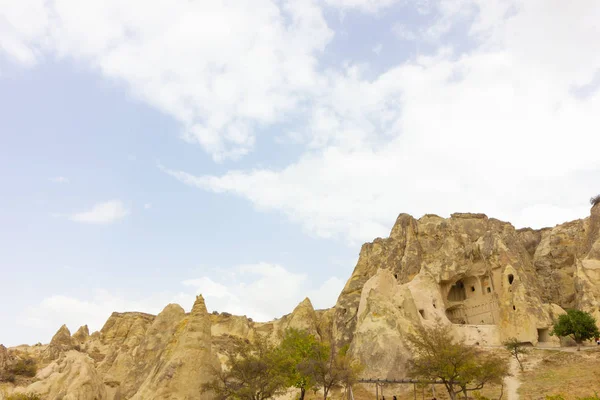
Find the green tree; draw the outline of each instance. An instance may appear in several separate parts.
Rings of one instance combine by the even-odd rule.
[[[475,347],[466,345],[463,341],[455,341],[449,326],[439,325],[433,328],[418,327],[416,334],[406,336],[414,349],[414,358],[409,365],[409,375],[415,378],[430,380],[440,380],[446,388],[451,399],[455,400],[459,394],[463,394],[464,398],[468,398],[468,392],[480,390],[487,384],[494,383],[502,383],[502,379],[508,375],[508,365],[506,360],[492,354],[487,354]]]
[[[348,348],[347,346],[336,352],[335,347],[324,343],[317,343],[313,350],[310,358],[298,366],[301,373],[311,377],[315,383],[315,387],[323,389],[323,399],[326,400],[329,393],[332,388],[338,386],[348,388],[355,383],[362,368],[359,362],[351,357],[347,352]]]
[[[595,318],[590,313],[578,310],[572,309],[567,311],[567,313],[559,316],[558,320],[554,325],[552,332],[549,334],[564,337],[571,337],[577,344],[577,349],[579,352],[582,342],[600,336],[600,332],[597,327]]]
[[[263,336],[258,336],[254,342],[250,342],[237,338],[233,338],[233,345],[226,351],[227,359],[225,369],[215,368],[212,381],[202,386],[202,393],[212,391],[218,399],[255,400],[262,400],[269,399],[284,392],[288,386],[288,381],[282,371],[282,360],[278,351]]]
[[[503,342],[504,346],[515,358],[518,363],[522,372],[524,370],[520,356],[523,356],[529,352],[523,345],[523,344],[513,337],[512,337]]]
[[[306,371],[303,366],[315,357],[315,352],[320,351],[320,344],[315,337],[306,331],[290,328],[285,331],[282,341],[278,349],[281,355],[283,365],[283,369],[287,377],[289,385],[300,389],[300,400],[304,399],[307,390],[315,386],[316,383],[313,376]]]

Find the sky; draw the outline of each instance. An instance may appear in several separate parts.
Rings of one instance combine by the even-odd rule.
[[[600,1],[566,2],[559,0],[133,0],[0,0],[0,344],[47,342],[64,322],[73,332],[83,323],[98,331],[113,310],[157,313],[172,301],[189,310],[196,294],[203,293],[209,310],[226,311],[264,321],[285,315],[308,295],[317,309],[333,306],[358,257],[361,244],[389,234],[398,213],[449,215],[454,212],[482,212],[521,227],[539,228],[590,215],[588,199],[600,191]]]

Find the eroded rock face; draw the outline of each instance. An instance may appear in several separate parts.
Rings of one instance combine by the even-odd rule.
[[[0,373],[4,372],[10,365],[12,362],[12,358],[7,348],[4,346],[0,344]]]
[[[44,358],[50,361],[57,359],[61,354],[70,350],[74,349],[77,343],[71,336],[70,332],[66,325],[62,325],[60,329],[56,333],[53,337],[50,343],[45,351]]]
[[[315,310],[309,299],[302,301],[291,313],[269,322],[254,322],[250,318],[222,313],[208,314],[203,297],[198,297],[190,313],[186,314],[179,305],[171,304],[156,316],[137,312],[113,313],[101,330],[90,335],[85,325],[72,336],[66,326],[61,327],[48,346],[18,347],[18,354],[36,359],[41,367],[37,381],[28,387],[13,388],[17,392],[34,391],[48,398],[110,400],[139,399],[211,399],[210,393],[199,395],[202,383],[211,379],[211,370],[221,368],[226,350],[235,337],[253,341],[260,334],[277,344],[287,328],[304,329],[339,348],[349,344],[351,354],[360,359],[366,367],[363,375],[381,378],[400,378],[405,376],[405,365],[411,356],[406,337],[420,325],[444,324],[450,326],[454,335],[473,345],[499,345],[505,338],[514,337],[523,342],[548,345],[556,344],[557,339],[548,335],[552,324],[565,308],[576,307],[593,313],[600,322],[600,204],[592,208],[590,217],[543,229],[516,229],[510,224],[479,214],[455,213],[449,219],[430,214],[418,219],[404,213],[399,216],[388,238],[375,240],[362,246],[358,262],[333,309]],[[10,361],[10,351],[0,345],[0,369]]]
[[[579,307],[600,316],[600,233],[600,206],[592,208],[592,217],[540,230],[524,229],[518,231],[510,224],[479,214],[453,214],[448,220],[431,214],[417,220],[406,214],[400,214],[388,238],[363,245],[356,267],[338,299],[333,320],[334,339],[338,347],[349,343],[354,354],[368,363],[371,372],[381,374],[408,357],[404,337],[416,324],[441,323],[451,325],[455,334],[473,344],[496,345],[510,337],[534,344],[545,341],[548,345],[559,341],[547,334],[554,320],[564,307]],[[407,311],[413,307],[418,310],[417,317]]]
[[[109,392],[114,393],[114,398],[130,398],[136,393],[154,367],[159,363],[168,344],[173,340],[173,336],[185,315],[183,308],[175,304],[168,304],[156,317],[151,319],[151,325],[144,329],[138,344],[126,351],[119,352],[113,361],[100,364],[104,372],[104,382],[110,387]],[[140,324],[130,324],[135,327]],[[144,323],[150,320],[145,318]],[[134,342],[138,342],[137,338]]]
[[[198,398],[202,392],[202,384],[211,379],[211,368],[216,364],[211,351],[211,331],[210,318],[203,297],[198,296],[190,314],[181,321],[173,339],[168,345],[160,362],[156,364],[138,391],[132,398],[141,400],[164,399],[182,399],[189,400]],[[202,398],[211,399],[210,393],[204,393]]]
[[[405,337],[406,332],[414,332],[414,321],[419,320],[419,313],[413,297],[409,289],[403,285],[397,285],[393,274],[387,270],[379,270],[364,286],[357,315],[357,322],[350,350],[362,363],[366,367],[364,373],[368,377],[379,377],[383,379],[401,378],[403,374],[403,367],[410,356]]]
[[[80,344],[84,344],[88,339],[90,335],[88,326],[87,325],[83,325],[72,336],[75,341]]]
[[[71,350],[66,352],[59,360],[53,362],[43,369],[39,371],[36,377],[40,380],[28,386],[23,392],[30,392],[39,394],[42,398],[51,399],[76,400],[84,399],[95,400],[102,400],[107,399],[107,393],[101,376],[94,366],[94,362],[90,357],[83,353]]]

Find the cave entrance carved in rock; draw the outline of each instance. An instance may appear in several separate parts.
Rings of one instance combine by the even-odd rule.
[[[448,282],[442,285],[443,293],[445,293],[446,315],[451,322],[455,324],[486,325],[493,325],[499,320],[498,305],[497,297],[493,290],[493,285],[489,276],[468,276],[453,282]]]
[[[547,328],[543,328],[545,329],[537,329],[538,335],[538,342],[549,342],[550,340],[549,329]]]

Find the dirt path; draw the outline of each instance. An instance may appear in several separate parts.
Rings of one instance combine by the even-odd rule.
[[[519,400],[518,388],[521,384],[520,377],[520,371],[519,366],[517,362],[514,358],[511,358],[510,365],[510,370],[511,376],[509,376],[504,379],[504,383],[507,397],[508,400]]]

